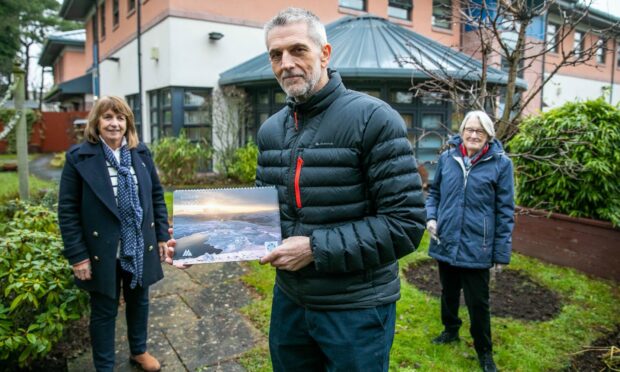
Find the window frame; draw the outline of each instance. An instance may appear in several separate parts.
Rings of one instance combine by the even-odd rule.
[[[100,6],[99,10],[100,12],[100,39],[104,39],[106,35],[106,17],[105,12],[106,8],[105,3],[104,1]]]
[[[347,1],[345,0],[339,0],[338,3],[339,7],[356,10],[361,11],[366,11],[367,9],[367,1],[365,0],[359,0],[362,4],[361,8],[349,5],[343,5],[342,3]]]
[[[558,53],[559,48],[559,44],[557,41],[558,33],[560,28],[559,24],[552,22],[547,23],[547,28],[545,37],[545,41],[547,45],[548,49],[551,44],[552,46],[550,50],[549,48],[549,52],[554,53]],[[549,29],[551,27],[555,27],[555,31],[551,36]]]
[[[128,13],[131,13],[135,11],[136,9],[136,2],[140,0],[127,0],[127,5]],[[132,5],[133,3],[133,7]]]
[[[402,20],[411,21],[412,19],[412,11],[413,7],[412,0],[406,1],[388,0],[388,7],[387,9],[388,17]],[[405,11],[405,17],[397,16],[399,15],[390,14],[390,9],[396,9]]]
[[[576,57],[580,58],[582,55],[584,51],[585,45],[585,32],[576,30],[574,33],[573,46],[573,50],[575,54]],[[578,41],[577,35],[579,35],[579,39]]]
[[[131,109],[134,115],[134,124],[139,138],[141,141],[143,137],[142,128],[142,114],[141,116],[139,97],[138,93],[126,95],[125,100]]]
[[[438,28],[446,30],[452,30],[453,8],[453,4],[452,0],[432,0],[432,16],[431,23],[432,27]],[[443,19],[446,23],[444,26],[438,19]],[[446,12],[450,16],[448,17],[445,16]]]
[[[112,11],[113,29],[114,29],[118,27],[120,22],[120,11],[119,0],[112,0]]]

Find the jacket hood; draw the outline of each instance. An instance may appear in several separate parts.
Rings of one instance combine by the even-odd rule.
[[[493,138],[489,143],[489,151],[487,152],[487,156],[498,154],[504,154],[504,150],[502,144],[497,138]],[[459,147],[463,143],[463,139],[459,134],[453,136],[447,141],[450,146],[451,150]]]
[[[301,103],[296,102],[292,97],[287,97],[286,102],[287,106],[291,109],[291,112],[297,112],[304,115],[313,116],[323,111],[343,92],[346,90],[342,82],[342,80],[338,72],[334,70],[328,69],[328,75],[329,79],[327,84],[321,89],[313,95],[306,101]],[[331,94],[337,91],[340,91],[339,94]]]

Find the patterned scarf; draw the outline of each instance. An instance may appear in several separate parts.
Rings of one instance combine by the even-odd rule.
[[[120,148],[120,165],[117,161],[112,151],[106,144],[102,143],[103,148],[106,161],[117,171],[117,201],[121,223],[121,244],[120,261],[122,269],[132,274],[132,278],[130,286],[133,290],[137,284],[142,285],[143,267],[143,258],[144,242],[141,229],[143,211],[141,207],[135,182],[130,170],[131,164],[131,154],[126,144]]]

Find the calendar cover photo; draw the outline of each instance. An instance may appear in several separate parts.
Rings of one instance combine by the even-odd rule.
[[[185,190],[173,191],[173,223],[176,245],[173,259],[175,264],[193,264],[219,262],[254,260],[260,258],[281,244],[281,232],[279,208],[276,187],[262,187],[256,188]]]

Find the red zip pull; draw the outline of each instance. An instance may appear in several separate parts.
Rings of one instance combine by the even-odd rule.
[[[295,194],[296,204],[297,208],[302,209],[301,196],[299,181],[300,181],[301,169],[303,165],[303,160],[301,156],[298,156],[297,161],[295,173],[295,182],[294,180]]]
[[[294,114],[295,129],[297,130],[299,129],[298,126],[298,120],[297,111],[295,111]]]

